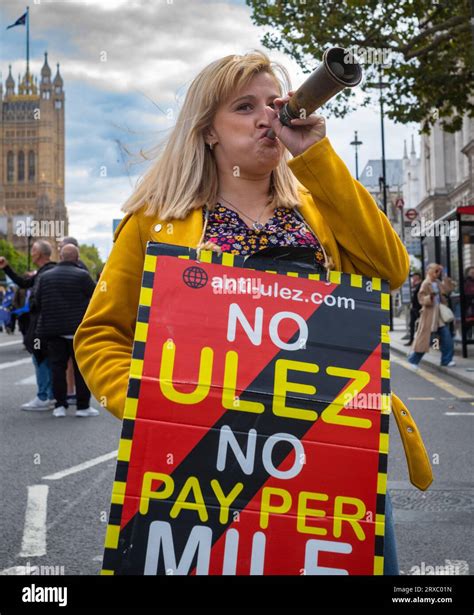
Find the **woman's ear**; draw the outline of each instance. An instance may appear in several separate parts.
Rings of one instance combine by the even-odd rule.
[[[217,142],[217,138],[212,129],[213,128],[209,128],[205,130],[203,135],[205,143],[209,145],[211,144],[215,144]]]

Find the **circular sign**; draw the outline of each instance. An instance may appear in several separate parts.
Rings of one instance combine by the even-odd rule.
[[[406,218],[409,220],[413,220],[417,218],[418,217],[418,213],[415,209],[411,208],[413,209],[408,209],[405,213]]]

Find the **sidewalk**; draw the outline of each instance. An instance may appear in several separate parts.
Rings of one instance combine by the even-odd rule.
[[[430,352],[425,354],[419,366],[437,374],[444,373],[470,387],[469,392],[474,392],[474,350],[471,346],[468,350],[471,356],[466,359],[462,357],[462,350],[460,343],[455,343],[455,356],[456,366],[450,368],[439,365],[440,357],[440,352],[435,350],[430,350]],[[400,339],[406,334],[405,319],[400,317],[394,317],[393,322],[393,326],[394,330],[390,332],[390,345],[391,351],[401,355],[406,359],[410,347],[404,345],[407,340]]]

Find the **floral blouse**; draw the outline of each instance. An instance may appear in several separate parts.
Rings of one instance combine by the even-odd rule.
[[[217,244],[223,252],[228,252],[245,256],[250,255],[265,248],[290,246],[301,247],[309,247],[314,249],[316,262],[322,266],[325,260],[324,253],[320,243],[309,228],[289,207],[279,207],[274,210],[274,215],[267,221],[262,230],[258,231],[249,228],[237,213],[218,202],[216,206],[209,214],[208,222],[203,242],[210,241]],[[203,207],[203,217],[207,209]]]

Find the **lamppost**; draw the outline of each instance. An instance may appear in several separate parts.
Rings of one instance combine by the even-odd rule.
[[[379,184],[382,194],[382,204],[384,213],[388,218],[387,209],[387,192],[386,171],[385,148],[384,119],[384,108],[383,89],[389,86],[388,82],[383,82],[382,77],[382,66],[380,63],[379,68],[379,78],[377,83],[370,83],[369,86],[380,90],[380,115],[381,137],[382,161],[382,177],[379,178]],[[390,293],[390,331],[393,331],[393,318],[392,297]]]
[[[31,239],[32,235],[31,222],[31,218],[28,216],[26,220],[26,224],[27,248],[27,269],[28,273],[30,271],[31,255]]]
[[[382,177],[378,179],[381,187],[383,211],[387,216],[387,194],[386,171],[385,148],[384,119],[384,108],[383,89],[389,86],[389,84],[382,81],[382,65],[379,65],[379,78],[378,82],[370,83],[369,87],[375,88],[380,90],[380,100],[381,138],[382,160]]]
[[[358,135],[357,131],[354,131],[354,139],[350,144],[355,147],[355,161],[356,179],[359,180],[358,167],[358,148],[361,144],[362,146],[362,141],[358,140]]]

